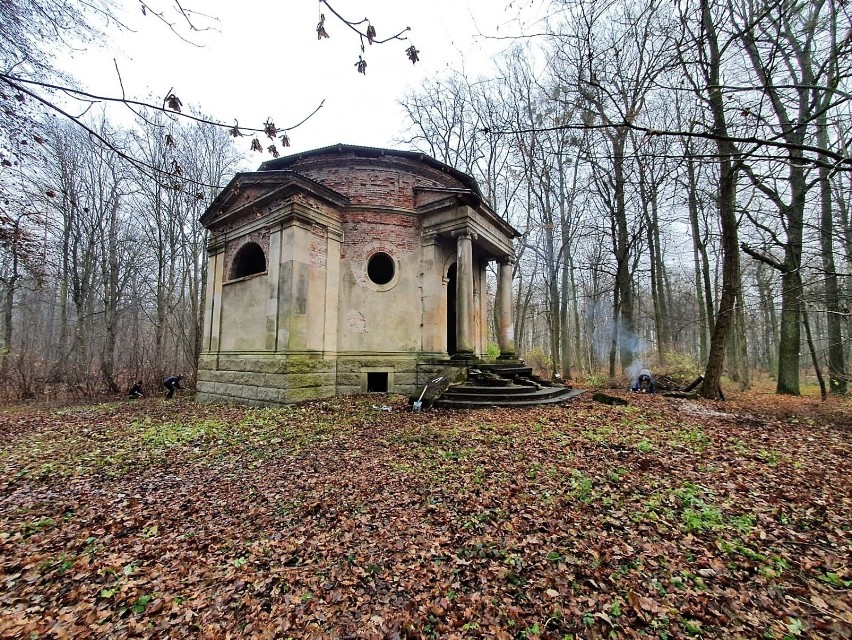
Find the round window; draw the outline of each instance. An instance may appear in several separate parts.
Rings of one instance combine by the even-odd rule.
[[[369,258],[367,266],[367,273],[370,280],[377,285],[385,285],[391,282],[395,274],[395,263],[392,257],[386,253],[381,252],[377,252]]]

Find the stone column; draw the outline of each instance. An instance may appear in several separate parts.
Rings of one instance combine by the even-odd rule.
[[[474,356],[474,330],[473,315],[474,307],[472,241],[476,239],[476,234],[469,230],[461,230],[453,233],[457,240],[456,298],[456,353],[452,354],[452,358],[468,358]]]
[[[207,290],[205,304],[203,349],[210,352],[218,352],[220,347],[222,311],[222,289],[223,291],[225,253],[223,249],[209,255],[208,263]]]
[[[500,349],[500,360],[512,360],[516,359],[514,336],[513,305],[512,300],[512,274],[515,261],[514,256],[505,256],[499,259],[499,267],[496,300],[497,307],[498,335],[498,342]]]
[[[444,256],[435,233],[426,233],[421,237],[422,311],[421,351],[436,357],[444,351],[445,335],[447,330],[446,315],[447,311],[446,288],[447,284],[443,277]]]

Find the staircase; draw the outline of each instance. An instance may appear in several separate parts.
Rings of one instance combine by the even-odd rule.
[[[434,402],[434,406],[444,408],[457,408],[462,409],[496,407],[528,407],[559,403],[581,394],[584,390],[575,390],[563,385],[552,384],[533,375],[532,369],[520,362],[508,364],[472,364],[469,368],[467,381],[461,384],[450,386],[438,400]]]

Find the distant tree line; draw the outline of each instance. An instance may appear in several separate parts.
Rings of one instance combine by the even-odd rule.
[[[55,49],[82,48],[105,37],[100,27],[126,29],[122,8],[111,0],[23,0],[0,3],[0,398],[90,397],[101,391],[116,392],[140,381],[150,390],[158,387],[167,373],[193,374],[201,342],[203,292],[206,278],[206,233],[197,220],[243,159],[232,140],[251,137],[250,149],[278,156],[277,140],[283,148],[290,145],[289,133],[317,113],[322,105],[296,123],[281,129],[270,118],[260,126],[239,126],[187,111],[171,90],[159,100],[138,101],[123,94],[100,96],[88,93],[56,67]],[[142,0],[137,7],[143,16],[165,25],[177,39],[188,41],[215,27],[218,19],[177,0]],[[380,38],[370,20],[349,21],[326,0],[320,2],[364,54],[366,45],[405,41],[408,28]],[[133,121],[118,123],[106,105],[125,106]],[[419,51],[411,44],[403,53],[414,64]],[[322,15],[316,37],[329,38]]]
[[[551,19],[539,32],[511,43],[491,75],[472,78],[456,71],[428,81],[401,101],[411,124],[403,141],[477,177],[495,209],[521,231],[516,270],[516,341],[524,355],[546,356],[554,373],[617,376],[640,360],[663,370],[693,362],[705,377],[702,394],[720,398],[722,373],[746,389],[753,367],[773,372],[779,393],[799,394],[801,368],[815,366],[823,392],[846,393],[852,346],[852,231],[850,224],[852,17],[844,2],[752,1],[568,0],[549,3]]]
[[[29,159],[3,172],[8,202],[0,226],[4,241],[0,247],[0,285],[3,291],[2,346],[0,368],[7,396],[34,397],[50,392],[90,397],[101,391],[119,391],[139,380],[149,389],[156,388],[167,373],[193,374],[201,342],[202,296],[206,275],[206,233],[197,219],[241,159],[226,131],[203,124],[179,124],[164,117],[137,123],[133,128],[119,129],[102,117],[89,125],[112,144],[109,148],[73,123],[53,123],[40,129],[46,137]],[[170,181],[156,179],[118,156],[126,152],[173,177]]]
[[[720,398],[722,374],[747,389],[754,368],[773,372],[779,393],[799,394],[802,371],[813,367],[825,392],[846,393],[852,346],[852,161],[850,157],[852,18],[845,3],[832,1],[746,0],[717,3],[706,0],[551,0],[546,24],[528,37],[510,39],[492,74],[474,78],[455,71],[429,80],[401,100],[408,126],[400,141],[476,177],[493,209],[520,230],[515,270],[516,342],[523,355],[566,377],[600,375],[616,378],[640,362],[661,371],[678,369],[704,372],[703,395]],[[197,218],[240,162],[227,129],[202,120],[178,121],[162,110],[139,108],[133,124],[120,124],[92,113],[59,124],[17,78],[38,79],[51,70],[26,17],[54,4],[30,0],[0,9],[4,36],[0,57],[0,373],[6,397],[35,397],[57,389],[82,396],[121,388],[137,378],[156,386],[167,372],[192,372],[199,352],[206,237]],[[38,29],[93,37],[81,5],[71,2]],[[279,131],[270,121],[267,134],[274,140]],[[90,5],[109,13],[108,1]]]

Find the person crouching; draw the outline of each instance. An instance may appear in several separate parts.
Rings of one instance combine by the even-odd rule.
[[[144,393],[142,387],[142,381],[137,381],[129,388],[128,393],[128,399],[138,399],[144,397]]]
[[[184,377],[180,375],[172,375],[164,380],[163,385],[167,390],[166,399],[170,399],[173,398],[176,389],[182,389],[180,382]]]
[[[645,368],[640,371],[638,377],[631,383],[631,391],[645,393],[655,393],[655,387],[653,377],[649,369]]]

